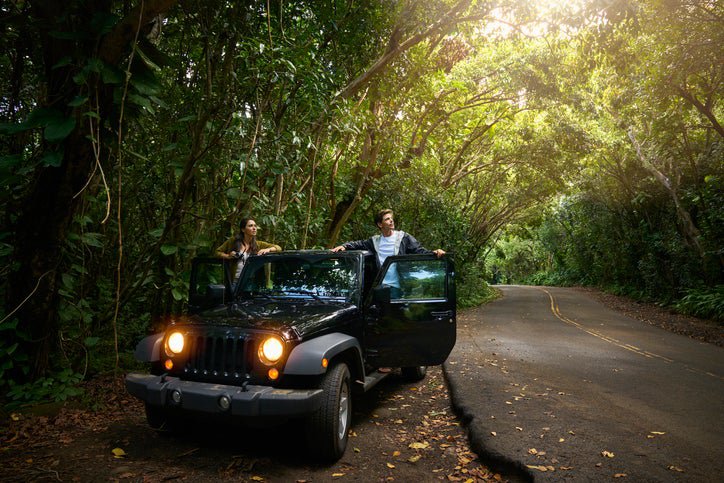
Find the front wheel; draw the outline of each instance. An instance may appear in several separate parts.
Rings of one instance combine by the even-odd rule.
[[[150,427],[159,431],[163,431],[176,434],[180,434],[183,432],[179,417],[175,415],[169,414],[168,410],[162,407],[156,406],[146,403],[145,406],[146,419]]]
[[[414,382],[422,380],[426,376],[427,366],[416,366],[414,367],[405,367],[401,368],[401,374],[403,378],[409,381]]]
[[[346,364],[340,363],[330,368],[324,376],[320,386],[323,391],[323,401],[321,407],[307,419],[307,425],[306,432],[309,450],[313,457],[326,461],[337,461],[344,453],[348,440],[349,428],[351,424],[352,406],[350,384],[350,373]]]

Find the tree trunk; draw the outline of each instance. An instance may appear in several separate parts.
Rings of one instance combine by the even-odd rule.
[[[13,281],[10,287],[8,312],[14,310],[19,322],[16,333],[22,350],[29,358],[29,380],[44,376],[49,367],[50,355],[58,336],[59,281],[63,271],[63,250],[81,197],[74,197],[84,188],[96,160],[92,145],[88,140],[85,119],[67,105],[81,92],[72,78],[82,66],[55,67],[63,57],[72,52],[80,52],[88,58],[98,55],[111,65],[119,65],[126,54],[140,27],[148,24],[148,20],[171,7],[178,0],[149,0],[140,4],[104,38],[100,52],[95,52],[95,43],[91,41],[86,44],[72,40],[63,40],[50,35],[52,31],[64,29],[71,32],[77,29],[73,24],[58,25],[68,7],[61,2],[32,2],[33,22],[42,30],[38,33],[42,46],[45,77],[47,81],[47,98],[41,101],[41,106],[51,106],[76,119],[76,127],[62,142],[63,161],[59,167],[41,167],[36,172],[36,177],[15,224],[16,239],[14,257],[17,267],[10,275]],[[113,101],[112,91],[99,84],[97,105],[102,109]],[[105,13],[106,3],[92,4],[82,12],[89,21],[97,13]],[[19,372],[13,375],[19,381],[25,376]]]
[[[644,166],[665,189],[671,198],[674,204],[681,229],[685,238],[690,246],[694,249],[700,260],[705,260],[705,253],[700,241],[700,232],[694,223],[691,216],[681,203],[678,193],[678,182],[672,183],[671,179],[663,173],[647,158],[631,130],[628,135],[640,160]]]
[[[23,348],[30,358],[31,379],[41,376],[47,371],[49,354],[57,338],[58,284],[61,273],[63,250],[78,202],[72,198],[83,186],[91,170],[94,160],[91,146],[81,133],[74,133],[67,142],[64,156],[66,161],[58,168],[48,167],[42,168],[31,195],[27,198],[23,212],[19,215],[15,256],[19,268],[12,277],[10,301],[13,307],[22,306],[17,313],[19,320],[18,333],[25,333],[28,338]]]

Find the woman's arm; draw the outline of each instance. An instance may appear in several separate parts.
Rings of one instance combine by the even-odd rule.
[[[220,258],[224,259],[235,258],[231,253],[233,252],[233,244],[235,239],[232,237],[224,242],[224,243],[215,250],[215,255]]]
[[[263,255],[267,253],[274,252],[278,252],[282,251],[281,246],[263,241],[257,240],[257,246],[258,248],[257,255]]]

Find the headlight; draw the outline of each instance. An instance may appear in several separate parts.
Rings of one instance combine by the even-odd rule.
[[[179,354],[183,351],[184,347],[184,335],[180,332],[174,332],[169,335],[166,343],[167,349],[167,355],[171,356]]]
[[[259,347],[258,355],[261,362],[267,365],[272,365],[281,359],[284,352],[284,346],[281,340],[278,337],[272,336],[264,340]]]

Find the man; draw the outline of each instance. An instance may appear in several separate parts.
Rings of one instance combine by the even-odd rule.
[[[388,208],[377,213],[374,220],[381,233],[368,239],[349,242],[330,249],[334,252],[349,250],[368,250],[374,253],[380,268],[388,256],[411,254],[429,254],[434,253],[438,258],[444,255],[445,251],[438,249],[431,251],[426,249],[411,235],[402,231],[395,231],[394,216],[393,211]],[[399,278],[395,267],[386,274],[383,284],[388,285],[398,290],[400,289]]]
[[[388,256],[411,254],[429,254],[434,253],[438,258],[444,255],[445,251],[438,249],[431,251],[426,249],[411,235],[402,231],[395,231],[394,216],[392,209],[384,209],[377,213],[374,220],[381,233],[368,239],[349,242],[330,249],[334,252],[349,250],[369,250],[375,254],[378,268],[382,266]],[[382,283],[390,287],[392,299],[398,299],[401,294],[399,275],[395,264],[388,271]],[[382,373],[388,373],[392,370],[386,367],[382,367],[377,370]]]

